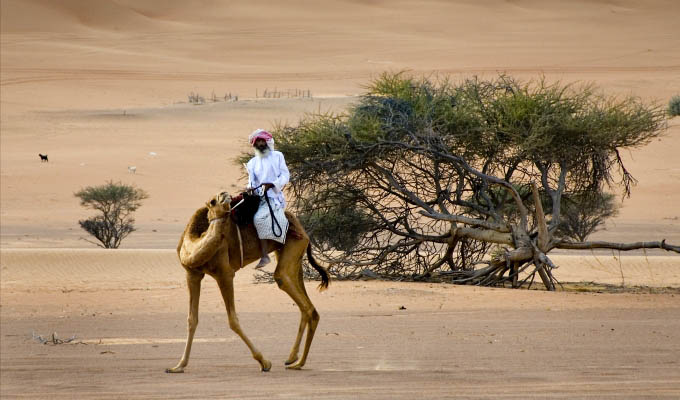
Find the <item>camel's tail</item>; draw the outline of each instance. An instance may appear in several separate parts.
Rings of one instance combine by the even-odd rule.
[[[311,248],[311,243],[309,243],[306,250],[307,252],[308,259],[313,268],[320,274],[322,281],[318,287],[319,291],[322,291],[328,288],[330,282],[330,278],[328,273],[326,269],[319,265],[312,255]]]

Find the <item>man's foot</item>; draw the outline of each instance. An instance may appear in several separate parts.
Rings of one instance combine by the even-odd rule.
[[[269,264],[270,263],[270,259],[268,255],[264,255],[266,256],[262,257],[258,264],[255,267],[255,269],[260,269]]]

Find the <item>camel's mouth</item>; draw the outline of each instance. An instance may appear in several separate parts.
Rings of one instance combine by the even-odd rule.
[[[212,208],[218,204],[230,204],[231,202],[231,195],[227,192],[219,192],[209,203],[209,204]]]

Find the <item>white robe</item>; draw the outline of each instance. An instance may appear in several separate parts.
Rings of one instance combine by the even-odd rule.
[[[269,151],[263,156],[257,156],[251,159],[247,164],[247,168],[249,176],[249,187],[254,188],[266,183],[271,183],[275,186],[267,191],[268,199],[277,222],[272,221],[271,212],[267,203],[263,197],[259,208],[254,217],[254,224],[260,239],[271,239],[284,244],[289,223],[284,214],[285,208],[285,200],[282,189],[289,180],[289,171],[285,163],[284,157],[282,153],[277,151]],[[264,193],[262,186],[256,191],[261,197]]]
[[[269,199],[274,201],[271,206],[275,206],[285,207],[285,199],[282,190],[285,185],[289,182],[290,175],[283,154],[278,151],[273,151],[269,150],[263,157],[257,156],[252,158],[247,164],[247,168],[249,176],[249,180],[248,187],[253,188],[265,183],[271,183],[275,186],[268,190]],[[263,195],[261,187],[258,194]]]

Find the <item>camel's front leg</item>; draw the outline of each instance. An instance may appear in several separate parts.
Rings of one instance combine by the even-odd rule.
[[[198,322],[198,313],[201,282],[204,276],[203,273],[191,271],[187,271],[187,281],[190,297],[190,306],[188,318],[188,334],[185,349],[182,357],[176,367],[166,369],[166,373],[182,373],[187,365],[189,360],[194,335]]]
[[[260,352],[259,352],[241,329],[235,309],[234,293],[233,288],[233,272],[224,272],[219,276],[215,276],[221,291],[224,300],[228,315],[229,327],[237,334],[238,334],[249,348],[254,359],[258,361],[263,372],[269,371],[271,367],[271,362],[265,359]]]

